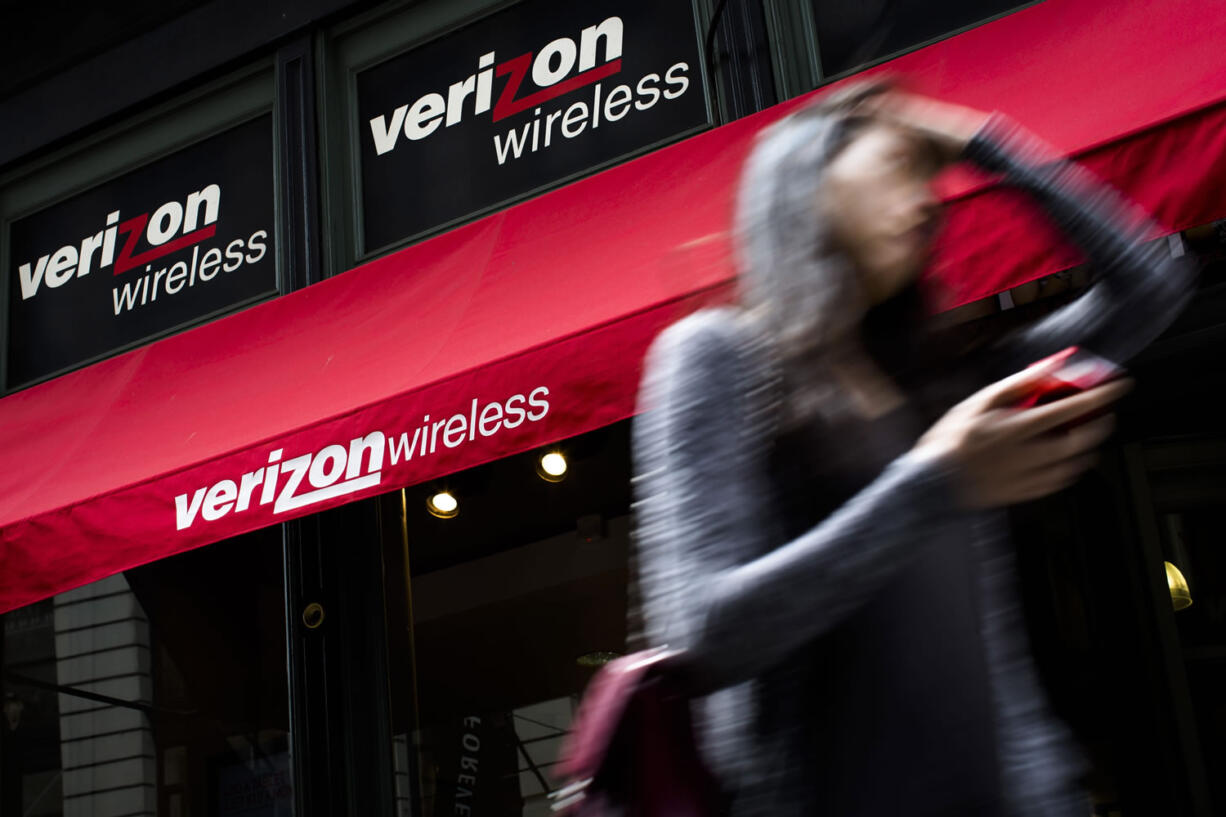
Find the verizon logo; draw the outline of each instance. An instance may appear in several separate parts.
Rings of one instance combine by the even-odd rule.
[[[90,273],[96,256],[98,270],[113,265],[116,275],[212,237],[216,230],[221,193],[220,185],[210,184],[201,190],[189,193],[184,203],[173,201],[166,202],[150,213],[142,213],[119,224],[120,210],[113,211],[107,215],[103,229],[30,262],[20,264],[18,271],[22,300],[36,297],[43,282],[50,288],[59,288],[75,278],[84,277]],[[120,234],[127,237],[116,258],[117,239]],[[136,252],[142,238],[149,248],[143,252]]]
[[[429,414],[410,432],[389,435],[376,431],[284,460],[284,448],[270,451],[266,465],[230,479],[223,479],[175,497],[176,530],[185,530],[200,521],[215,522],[231,514],[246,512],[252,507],[272,505],[272,514],[281,514],[380,485],[387,457],[389,467],[432,456],[440,447],[450,449],[543,419],[549,411],[548,388],[540,385],[527,393],[484,403],[475,397],[467,410],[432,421]]]
[[[281,513],[378,485],[382,477],[385,437],[381,431],[374,431],[364,437],[353,438],[348,445],[331,444],[318,451],[282,461],[283,449],[272,450],[268,458],[268,465],[241,475],[237,480],[223,479],[210,486],[198,488],[192,495],[180,494],[175,497],[177,530],[191,527],[198,515],[205,521],[216,521],[231,513],[240,513],[251,507],[253,501],[260,505],[273,504],[273,513]]]
[[[553,40],[535,53],[528,52],[495,65],[496,52],[488,52],[478,59],[478,70],[471,75],[450,85],[444,93],[427,93],[412,103],[398,106],[389,117],[380,114],[369,121],[376,153],[382,155],[394,149],[402,133],[407,140],[421,140],[433,134],[440,126],[452,127],[464,120],[466,106],[473,116],[491,111],[493,75],[509,77],[493,109],[492,120],[497,121],[535,107],[549,100],[612,75],[620,71],[623,42],[623,22],[615,16],[581,30],[578,43],[568,36]],[[540,90],[520,95],[524,79],[529,77]],[[602,64],[597,66],[597,51],[602,50]],[[471,97],[471,107],[464,104]]]
[[[622,120],[635,111],[648,111],[659,103],[680,98],[690,88],[689,65],[684,61],[618,84],[604,81],[621,74],[623,68],[624,26],[621,17],[613,16],[580,30],[577,38],[559,37],[538,49],[498,62],[494,50],[478,57],[476,72],[448,86],[445,92],[433,92],[368,120],[376,155],[385,155],[407,141],[423,140],[441,129],[456,126],[470,116],[488,114],[493,123],[530,112],[531,116],[493,137],[494,158],[500,166]],[[548,104],[566,94],[572,97],[568,104]],[[590,89],[578,99],[573,98],[575,91]],[[503,81],[495,101],[496,79]]]
[[[267,249],[268,231],[259,229],[246,238],[235,238],[222,246],[202,247],[217,234],[222,192],[219,184],[211,184],[187,194],[183,201],[169,200],[153,210],[122,220],[119,209],[107,214],[103,228],[18,267],[18,276],[22,301],[31,300],[47,289],[57,289],[94,271],[110,267],[115,277],[136,269],[139,274],[127,277],[111,288],[114,317],[174,295],[214,279],[221,272],[231,272],[264,259]],[[161,259],[191,248],[190,257],[170,263]]]

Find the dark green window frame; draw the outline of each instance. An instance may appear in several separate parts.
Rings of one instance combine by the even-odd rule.
[[[276,100],[276,74],[273,60],[269,57],[149,109],[0,176],[0,353],[0,384],[5,383],[8,352],[8,301],[11,270],[10,231],[11,223],[264,114],[273,114],[273,136],[274,218],[274,254],[276,261],[278,295],[286,291],[282,222],[280,132],[286,126],[280,120]],[[219,313],[185,323],[83,361],[41,379],[0,392],[6,394],[34,385],[241,309],[265,299],[261,297],[236,304]]]

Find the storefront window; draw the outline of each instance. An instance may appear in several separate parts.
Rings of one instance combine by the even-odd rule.
[[[327,236],[341,252],[333,259],[338,269],[506,207],[515,202],[710,127],[713,119],[695,10],[691,3],[653,3],[640,0],[601,0],[581,4],[542,0],[495,4],[474,0],[464,3],[404,4],[336,25],[325,44],[330,53],[324,109],[331,161],[324,167],[333,207],[356,214],[354,220],[337,219],[337,230],[356,230]]]
[[[1226,759],[1226,682],[1226,563],[1220,543],[1226,535],[1226,524],[1219,510],[1226,487],[1226,441],[1220,436],[1197,444],[1199,456],[1190,456],[1176,472],[1157,475],[1155,499],[1164,512],[1159,516],[1164,561],[1174,568],[1172,579],[1168,581],[1180,647],[1186,671],[1194,721],[1197,726],[1197,740],[1207,770],[1222,769]],[[1210,799],[1220,807],[1226,804],[1226,783],[1221,776],[1209,773]],[[1177,584],[1182,576],[1186,591]]]
[[[16,391],[276,296],[279,292],[276,163],[271,69],[255,64],[172,103],[150,109],[57,153],[54,159],[5,179],[0,200],[0,285],[6,293],[0,360],[0,391]]]
[[[1201,269],[1200,291],[1186,313],[1188,348],[1153,363],[1149,381],[1156,419],[1130,459],[1130,474],[1139,531],[1148,561],[1150,579],[1161,602],[1161,617],[1174,624],[1167,641],[1168,672],[1176,696],[1170,719],[1180,738],[1180,753],[1173,761],[1185,774],[1199,813],[1220,813],[1226,805],[1226,781],[1219,772],[1226,760],[1226,624],[1226,565],[1221,544],[1226,533],[1221,501],[1226,494],[1226,432],[1221,421],[1223,315],[1226,304],[1226,222],[1221,221],[1185,231],[1183,245]]]
[[[170,817],[269,817],[291,814],[284,606],[279,528],[274,527],[118,574],[7,614],[4,619],[1,813],[5,817],[56,817],[72,815],[166,815]]]
[[[916,0],[863,0],[854,4],[838,0],[812,0],[823,76],[836,75],[909,48],[1029,4],[1012,0],[939,0],[935,3]]]
[[[409,582],[389,568],[389,618],[399,814],[549,815],[549,793],[558,786],[554,766],[581,693],[602,661],[626,649],[629,473],[628,424],[620,424],[564,443],[556,449],[566,460],[566,474],[557,482],[540,477],[540,456],[555,449],[532,452],[458,474],[444,482],[407,489],[405,497]],[[445,489],[455,498],[456,516],[437,519],[427,508],[428,498]]]
[[[1100,817],[1132,817],[1150,814],[1219,814],[1226,799],[1220,768],[1226,758],[1226,600],[1220,543],[1226,531],[1220,510],[1226,489],[1226,444],[1217,397],[1224,387],[1220,360],[1226,287],[1226,232],[1220,222],[1162,239],[1176,255],[1190,254],[1201,271],[1199,291],[1172,328],[1127,365],[1138,387],[1119,407],[1117,432],[1101,452],[1100,465],[1067,491],[1013,508],[1010,513],[1034,650],[1055,708],[1072,729],[1094,768],[1085,783]],[[1040,299],[1004,314],[1041,307]]]

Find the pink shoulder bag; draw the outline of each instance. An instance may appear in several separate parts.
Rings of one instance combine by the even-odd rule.
[[[604,666],[589,684],[563,749],[560,768],[567,785],[553,794],[553,810],[569,817],[717,817],[726,811],[717,782],[703,761],[697,748],[690,711],[690,698],[683,693],[666,660],[677,654],[661,648],[627,655]]]

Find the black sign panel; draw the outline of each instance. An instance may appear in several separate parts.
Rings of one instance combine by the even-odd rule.
[[[709,123],[709,112],[701,74],[699,46],[691,3],[683,1],[599,0],[577,3],[562,0],[528,0],[358,74],[357,88],[365,249],[372,250],[464,217]]]
[[[263,115],[12,224],[9,265],[7,386],[18,386],[275,292],[274,195],[271,115]]]

